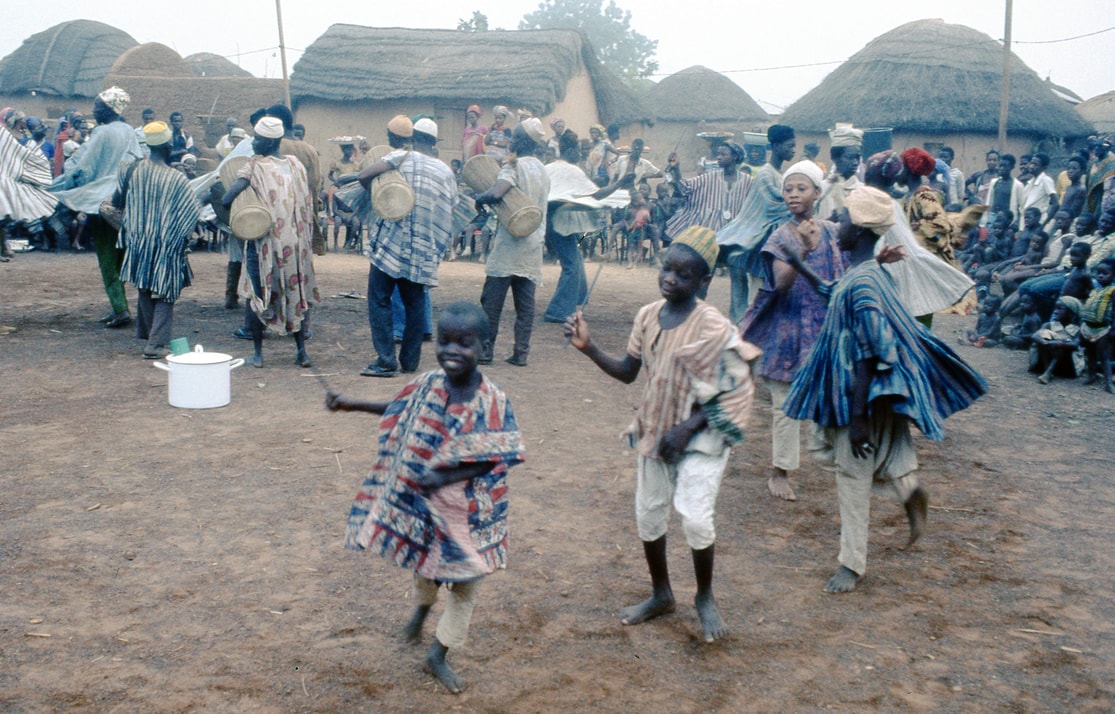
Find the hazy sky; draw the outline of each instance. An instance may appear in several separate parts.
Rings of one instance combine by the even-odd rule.
[[[932,17],[971,27],[998,39],[1003,37],[1005,0],[940,0],[930,3],[859,0],[847,2],[800,0],[796,4],[721,0],[668,1],[620,0],[619,5],[632,13],[632,28],[659,42],[657,56],[663,76],[697,64],[725,73],[770,111],[779,111],[819,83],[828,73],[873,38],[905,22]],[[0,31],[0,57],[8,55],[27,37],[65,20],[83,18],[101,21],[131,34],[139,42],[162,42],[184,55],[205,51],[225,55],[257,76],[281,76],[274,0],[195,0],[165,4],[165,12],[150,12],[154,6],[132,0],[98,3],[83,0],[55,0],[41,7],[27,2],[8,10]],[[1115,2],[1110,0],[1014,0],[1013,49],[1035,72],[1087,98],[1115,89]],[[282,7],[289,66],[334,22],[385,27],[452,28],[476,9],[488,15],[492,27],[514,29],[523,15],[538,6],[527,0],[432,0],[387,3],[376,0],[283,0]],[[1092,36],[1057,42],[1087,34]]]

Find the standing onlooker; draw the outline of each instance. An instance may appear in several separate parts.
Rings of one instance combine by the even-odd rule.
[[[388,123],[388,141],[395,150],[359,173],[359,181],[368,189],[374,178],[390,170],[397,170],[413,189],[415,200],[411,213],[400,220],[390,221],[377,216],[369,231],[367,252],[370,259],[368,283],[368,313],[373,345],[378,358],[360,373],[364,376],[393,377],[401,370],[409,374],[418,370],[425,327],[427,288],[437,286],[437,273],[440,261],[452,237],[453,211],[457,201],[457,181],[446,164],[422,151],[410,149],[407,145],[415,136],[415,126],[408,117],[399,114]],[[395,344],[391,297],[396,287],[403,302],[405,325],[397,358]],[[431,151],[436,141],[437,124],[428,118],[419,121],[429,139],[424,146]]]
[[[487,154],[502,160],[507,157],[510,145],[512,129],[505,123],[510,114],[509,108],[498,104],[493,109],[493,122],[488,128],[488,132],[484,139]]]
[[[71,212],[87,214],[86,231],[92,236],[103,283],[113,311],[100,321],[109,328],[120,328],[132,321],[120,274],[124,251],[117,247],[118,231],[99,216],[101,204],[112,196],[117,186],[117,173],[121,166],[144,157],[133,128],[125,122],[123,115],[131,99],[123,89],[114,86],[102,91],[94,101],[94,118],[99,123],[63,175],[54,181],[53,189],[59,199]],[[61,229],[55,227],[57,235],[65,234],[69,221],[68,215]]]
[[[121,174],[112,202],[115,207],[123,210],[120,235],[126,252],[120,272],[122,280],[133,284],[138,291],[137,320],[137,338],[148,341],[142,355],[147,359],[156,359],[165,356],[172,336],[173,308],[182,288],[190,285],[192,274],[187,258],[188,239],[201,213],[201,206],[184,175],[170,166],[171,129],[164,122],[152,122],[144,127],[145,140],[150,153],[148,159],[137,161]]]
[[[466,122],[462,137],[462,162],[466,162],[471,158],[485,153],[485,140],[489,131],[488,127],[479,124],[479,119],[482,111],[478,105],[470,105],[466,112]]]
[[[997,215],[1009,211],[1016,221],[1020,221],[1022,216],[1021,203],[1023,184],[1011,176],[1016,160],[1013,154],[1006,153],[999,156],[997,166],[997,176],[990,182],[987,193],[986,205],[990,207],[983,215],[981,221],[981,226],[988,226],[993,224]]]
[[[951,146],[942,146],[938,151],[938,159],[948,166],[949,182],[945,203],[948,210],[960,210],[963,198],[965,183],[963,172],[954,166],[955,152]]]
[[[171,149],[171,161],[181,161],[183,156],[193,150],[194,146],[194,141],[187,131],[183,129],[184,121],[184,117],[182,113],[178,111],[174,111],[169,116],[169,120],[172,132]]]
[[[489,341],[481,352],[480,364],[492,363],[500,318],[508,289],[512,291],[516,315],[513,354],[505,361],[516,366],[526,366],[530,347],[530,339],[533,327],[536,286],[542,282],[543,249],[550,182],[544,164],[534,156],[538,144],[544,137],[544,131],[540,120],[531,117],[514,128],[510,144],[511,156],[500,171],[495,186],[474,198],[477,205],[497,203],[512,188],[519,188],[542,211],[542,222],[536,230],[524,238],[513,238],[502,221],[494,238],[485,266],[486,277],[481,296],[481,303],[489,318],[490,328]]]
[[[999,152],[995,150],[989,150],[985,155],[986,169],[972,174],[967,180],[965,184],[967,203],[977,205],[989,205],[988,199],[990,184],[998,175]]]
[[[230,153],[237,143],[233,139],[233,130],[239,127],[239,123],[237,117],[228,117],[226,120],[226,132],[218,141],[215,148],[219,156],[223,159]],[[245,138],[241,129],[240,138]]]
[[[1030,167],[1031,177],[1024,185],[1021,197],[1021,205],[1024,216],[1026,210],[1032,207],[1037,208],[1042,216],[1041,224],[1051,223],[1059,205],[1054,180],[1045,172],[1048,167],[1050,160],[1049,155],[1043,152],[1037,152],[1031,156]]]

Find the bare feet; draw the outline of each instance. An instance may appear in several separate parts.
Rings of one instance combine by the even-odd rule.
[[[909,548],[918,540],[922,533],[927,518],[928,506],[928,494],[919,486],[914,491],[907,500],[904,505],[909,522],[909,538],[905,547]]]
[[[403,633],[405,638],[411,642],[416,642],[420,639],[424,623],[431,606],[427,605],[421,605],[416,607],[412,616],[404,628]]]
[[[1047,371],[1038,377],[1038,382],[1041,384],[1049,384],[1051,380],[1051,372]]]
[[[829,593],[843,593],[850,592],[854,590],[860,577],[853,571],[842,565],[837,572],[827,581],[824,590]]]
[[[710,643],[725,636],[728,631],[720,616],[713,596],[709,595],[705,597],[698,596],[695,600],[695,605],[701,622],[703,638],[706,643]]]
[[[768,480],[767,486],[770,493],[774,496],[787,501],[796,501],[796,495],[786,472],[776,468]]]
[[[445,658],[448,648],[435,639],[430,648],[425,659],[423,668],[425,672],[434,676],[453,694],[459,694],[466,686],[465,680],[458,676],[447,663]]]
[[[638,604],[623,608],[620,612],[622,625],[634,625],[674,612],[676,603],[671,593],[664,596],[654,595]]]

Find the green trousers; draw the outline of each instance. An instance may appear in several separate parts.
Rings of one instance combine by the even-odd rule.
[[[93,237],[94,246],[105,290],[114,313],[128,312],[128,305],[123,284],[120,278],[120,272],[125,252],[116,246],[118,234],[108,223],[98,216],[89,215],[87,221],[87,229]]]

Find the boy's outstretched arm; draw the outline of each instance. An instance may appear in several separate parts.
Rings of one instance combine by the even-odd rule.
[[[390,401],[371,401],[355,400],[339,394],[330,392],[326,394],[325,403],[325,407],[331,411],[359,411],[382,415],[390,405]]]
[[[564,332],[570,339],[570,344],[589,357],[603,371],[610,376],[626,384],[632,383],[637,377],[642,365],[641,360],[626,354],[621,358],[617,359],[605,353],[592,343],[587,323],[579,309],[575,314],[567,318],[563,326]]]
[[[496,465],[492,462],[479,462],[426,469],[414,482],[421,487],[431,489],[437,489],[457,482],[464,481],[486,474]]]

